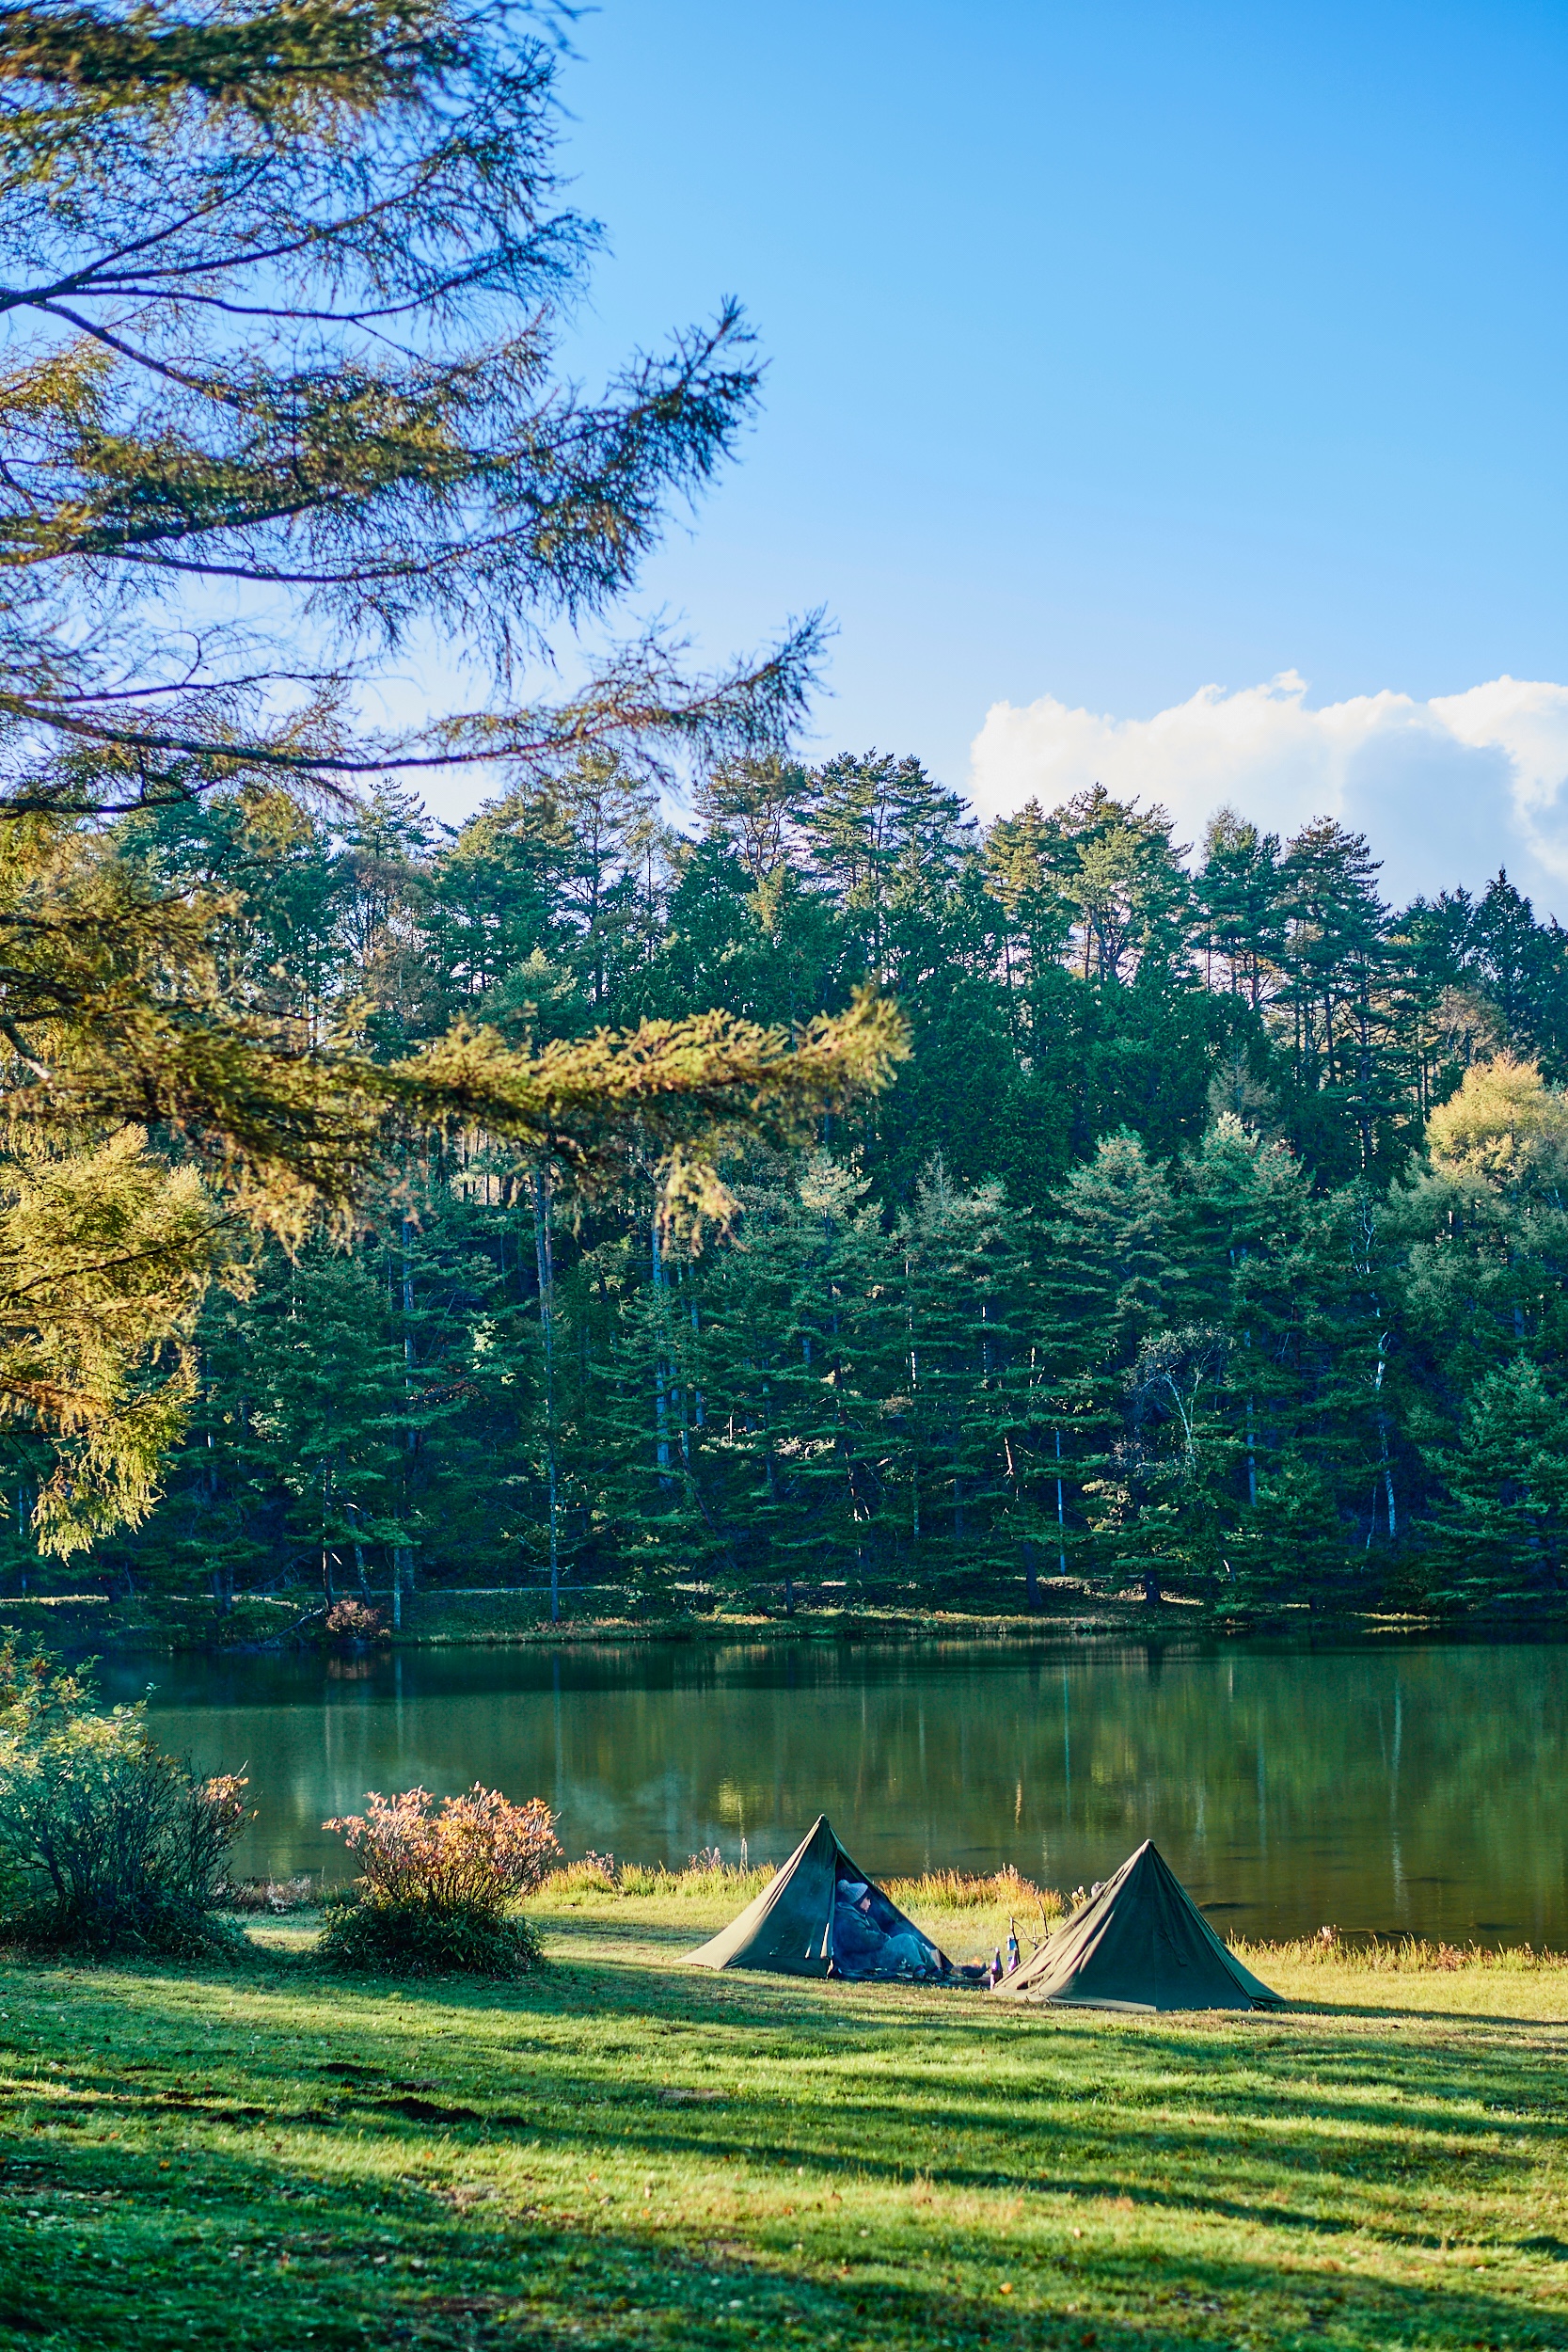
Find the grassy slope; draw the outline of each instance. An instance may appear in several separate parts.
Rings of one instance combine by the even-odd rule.
[[[0,2344],[35,2347],[324,2346],[741,2345],[1476,2345],[1568,2343],[1567,1970],[1502,1965],[1376,1975],[1335,1956],[1248,1956],[1307,2011],[1275,2017],[1137,2018],[1031,2010],[966,1994],[683,1974],[672,1963],[725,1903],[624,1899],[559,1907],[544,1919],[554,1967],[520,1988],[379,1987],[315,1976],[301,1930],[279,1922],[236,1968],[0,1968]],[[932,1916],[925,1923],[961,1955],[991,1942],[1006,1920]]]

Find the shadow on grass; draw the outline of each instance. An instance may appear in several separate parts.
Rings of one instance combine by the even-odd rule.
[[[1556,2319],[1478,2275],[1389,2279],[1370,2266],[1379,2248],[1408,2258],[1487,2222],[1519,2285],[1560,2286],[1567,2248],[1524,2194],[1533,2150],[1561,2136],[1561,2116],[1496,2145],[1498,2115],[1536,2106],[1556,2064],[1510,2019],[1511,2042],[1445,2043],[1435,2048],[1278,2019],[1152,2020],[1031,2011],[918,1988],[861,1988],[699,1972],[607,1957],[598,1918],[599,1952],[506,1987],[345,1979],[268,1952],[237,1968],[103,1971],[112,2043],[96,2058],[62,2040],[60,2079],[13,2077],[0,2119],[0,2344],[78,2350],[410,2344],[443,2352],[669,2343],[1149,2347],[1159,2344],[1461,2344],[1565,2340]],[[51,1971],[43,2007],[72,1988],[87,2035],[96,1971]],[[232,2026],[212,1994],[260,1994]],[[648,2181],[660,2219],[625,2213]]]
[[[377,2178],[372,2198],[311,2167],[209,2148],[182,2162],[182,2177],[97,2145],[0,2153],[0,2199],[26,2198],[35,2215],[61,2200],[114,2201],[119,2252],[64,2230],[23,2248],[9,2230],[0,2255],[0,2339],[46,2352],[166,2351],[165,2347],[408,2344],[437,2352],[522,2352],[568,2341],[590,2350],[657,2341],[721,2348],[756,2342],[928,2347],[981,2344],[1228,2347],[1243,2326],[1251,2342],[1482,2345],[1518,2337],[1519,2304],[1473,2281],[1425,2287],[1373,2278],[1303,2273],[1293,2263],[1185,2253],[1139,2244],[1137,2233],[1085,2248],[964,2238],[961,2246],[901,2243],[805,2251],[762,2239],[746,2248],[692,2231],[633,2229],[561,2213],[465,2206],[438,2190]],[[190,2201],[193,2179],[223,2208],[205,2232]],[[916,2280],[913,2258],[921,2249],[942,2279]],[[1536,2240],[1547,2262],[1567,2249]]]

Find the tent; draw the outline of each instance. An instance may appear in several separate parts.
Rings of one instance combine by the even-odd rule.
[[[1278,2003],[1278,1996],[1243,1967],[1214,1932],[1152,1844],[1147,1839],[1106,1883],[1015,1973],[996,1987],[997,1994],[1043,2001],[1143,2010],[1244,2009]]]
[[[685,1958],[689,1963],[715,1968],[746,1967],[800,1976],[918,1980],[961,1979],[963,1976],[847,1854],[824,1815],[820,1817],[766,1889],[726,1929]]]

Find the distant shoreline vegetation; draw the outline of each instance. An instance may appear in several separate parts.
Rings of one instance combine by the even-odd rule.
[[[354,1003],[378,1053],[402,1057],[464,1014],[528,1045],[717,1005],[763,1024],[843,1006],[869,977],[908,1013],[913,1052],[885,1094],[826,1119],[800,1151],[738,1149],[721,1165],[736,1213],[699,1251],[659,1226],[652,1180],[570,1212],[477,1126],[400,1152],[344,1245],[266,1250],[250,1298],[213,1292],[198,1329],[198,1391],[150,1519],[71,1564],[37,1559],[23,1489],[0,1547],[0,1595],[99,1590],[134,1613],[209,1592],[211,1614],[305,1614],[364,1597],[390,1619],[393,1589],[539,1587],[554,1565],[569,1615],[666,1622],[693,1608],[790,1610],[828,1581],[846,1606],[936,1611],[1098,1605],[1250,1622],[1296,1612],[1556,1623],[1565,1612],[1568,943],[1500,878],[1483,895],[1386,907],[1369,845],[1326,820],[1284,844],[1222,816],[1189,871],[1163,817],[1094,793],[981,829],[914,761],[863,757],[807,771],[765,760],[711,776],[692,835],[672,833],[648,790],[601,759],[549,789],[515,789],[448,837],[397,796],[269,838],[222,801],[124,819],[124,849],[161,884],[200,866],[235,875],[234,952],[284,975],[309,1020],[340,1021]]]
[[[1290,1603],[1220,1614],[1167,1596],[1153,1612],[1136,1588],[1117,1596],[1091,1595],[1075,1583],[1046,1582],[1031,1609],[1022,1575],[956,1607],[863,1597],[854,1604],[823,1603],[807,1588],[798,1588],[794,1612],[785,1615],[781,1588],[719,1605],[708,1595],[680,1599],[669,1614],[630,1613],[630,1604],[610,1586],[569,1587],[553,1620],[546,1582],[480,1595],[429,1584],[404,1597],[400,1630],[369,1642],[324,1643],[298,1629],[300,1597],[239,1597],[226,1612],[215,1611],[210,1593],[144,1597],[74,1592],[0,1600],[0,1637],[49,1644],[70,1658],[132,1661],[174,1655],[320,1661],[333,1678],[372,1677],[378,1660],[422,1651],[687,1648],[710,1650],[785,1644],[813,1649],[998,1648],[1100,1655],[1157,1647],[1162,1655],[1256,1640],[1278,1646],[1386,1646],[1425,1642],[1558,1644],[1568,1636],[1560,1619],[1536,1612],[1447,1614],[1341,1610],[1332,1614]],[[377,1615],[386,1619],[389,1596],[371,1590]]]

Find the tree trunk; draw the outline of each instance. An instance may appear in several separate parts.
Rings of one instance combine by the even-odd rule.
[[[672,1486],[668,1386],[669,1370],[664,1341],[664,1293],[667,1281],[656,1212],[650,1231],[651,1268],[656,1311],[655,1398],[656,1421],[656,1455],[662,1487],[668,1491]]]
[[[401,1281],[399,1285],[404,1371],[404,1422],[401,1486],[402,1516],[405,1526],[409,1518],[411,1476],[418,1438],[412,1414],[414,1359],[413,1330],[414,1289],[408,1245],[413,1220],[405,1214],[401,1220]],[[411,1594],[414,1581],[412,1547],[406,1544],[394,1548],[394,1625],[401,1626],[402,1612],[401,1601],[404,1585]]]
[[[546,1182],[542,1166],[534,1173],[535,1232],[539,1286],[539,1307],[545,1355],[549,1563],[550,1614],[552,1625],[560,1621],[559,1518],[558,1465],[553,1351],[553,1265]]]

